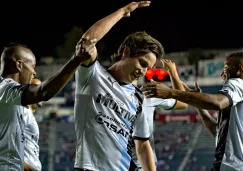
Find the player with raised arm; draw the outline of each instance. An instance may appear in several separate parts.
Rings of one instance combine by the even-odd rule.
[[[155,162],[155,166],[157,162],[156,152],[155,154],[154,138],[153,134],[154,126],[154,112],[156,108],[156,107],[160,107],[164,109],[165,110],[178,110],[187,108],[188,105],[182,102],[178,101],[174,99],[170,99],[152,98],[146,98],[144,103],[143,110],[147,118],[149,126],[150,132],[150,143],[154,154]],[[179,77],[177,72],[175,63],[170,60],[166,59],[161,59],[162,65],[163,63],[163,68],[169,73],[172,84],[173,89],[178,89],[184,91],[184,88]],[[132,159],[135,163],[136,164],[135,168],[131,168],[130,170],[138,171],[143,169],[142,168],[142,167],[138,160],[138,159],[134,149]],[[138,80],[134,80],[133,84],[136,85]]]
[[[145,74],[148,69],[153,67],[157,59],[161,58],[164,52],[161,44],[151,36],[144,32],[136,32],[126,37],[120,46],[117,53],[113,57],[115,62],[108,70],[101,66],[97,59],[97,51],[94,51],[91,58],[82,64],[76,73],[75,78],[76,82],[75,113],[75,125],[77,140],[75,166],[76,170],[86,170],[125,171],[129,169],[132,164],[131,155],[131,145],[134,137],[136,146],[138,157],[145,171],[154,171],[155,169],[152,150],[149,141],[150,134],[147,121],[142,111],[143,95],[140,90],[133,86],[132,82],[136,79]],[[86,38],[95,39],[100,40],[118,21],[124,17],[130,16],[131,12],[140,7],[146,7],[150,5],[150,1],[143,1],[139,2],[133,2],[121,8],[104,18],[96,22],[91,28],[87,30],[83,36],[84,39],[79,42],[81,46]]]
[[[170,98],[174,98],[181,101],[200,109],[216,110],[220,111],[217,120],[216,144],[215,160],[213,166],[212,171],[241,171],[243,167],[243,148],[242,144],[243,140],[243,119],[242,115],[243,109],[243,105],[242,101],[243,97],[243,52],[237,52],[231,54],[226,58],[221,76],[224,82],[222,89],[217,93],[213,94],[192,92],[187,92],[172,89],[161,83],[154,83],[145,85],[142,89],[147,97]],[[211,128],[215,129],[215,122],[209,122],[213,124]],[[205,118],[209,119],[208,117]]]
[[[90,40],[85,42],[82,46],[77,46],[75,54],[70,59],[63,67],[63,68],[50,78],[44,81],[39,85],[34,85],[30,83],[36,74],[35,69],[36,61],[33,52],[27,47],[21,44],[11,44],[5,47],[1,55],[0,85],[0,109],[1,113],[0,122],[0,170],[8,171],[9,170],[13,170],[24,171],[24,145],[25,139],[24,130],[25,126],[23,116],[28,111],[27,105],[34,104],[43,101],[47,101],[58,93],[73,76],[76,70],[84,60],[88,59],[94,48],[95,40]]]

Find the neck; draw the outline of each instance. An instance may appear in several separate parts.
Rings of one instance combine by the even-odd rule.
[[[119,63],[120,62],[117,62],[114,64],[108,69],[113,77],[119,82],[128,83],[128,82],[123,79],[122,80],[123,74],[123,72],[121,67]]]
[[[33,109],[31,105],[29,105],[29,108],[32,112],[34,115],[35,110]]]
[[[1,75],[3,78],[10,78],[19,83],[20,83],[19,78],[19,74],[17,73],[13,74],[9,74],[2,72]]]

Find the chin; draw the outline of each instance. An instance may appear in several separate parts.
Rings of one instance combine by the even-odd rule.
[[[223,79],[223,84],[225,84],[228,80],[229,79]]]

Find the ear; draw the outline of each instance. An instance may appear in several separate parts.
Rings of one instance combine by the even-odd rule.
[[[123,52],[122,58],[120,59],[124,59],[130,57],[130,49],[127,47],[126,47]]]
[[[16,60],[16,67],[19,72],[23,71],[22,70],[23,65],[22,67],[22,61],[18,60],[17,62]]]
[[[242,75],[240,74],[243,73],[243,64],[239,64],[238,70],[236,74],[238,76]]]
[[[242,72],[243,72],[243,64],[240,64],[239,70]]]

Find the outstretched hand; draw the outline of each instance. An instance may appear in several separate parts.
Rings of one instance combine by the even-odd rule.
[[[92,54],[96,51],[95,43],[96,45],[97,41],[96,39],[91,40],[87,37],[86,39],[83,38],[77,43],[75,53],[75,57],[80,58],[82,58],[82,61],[85,61],[91,58]]]
[[[174,62],[168,59],[162,59],[160,60],[164,69],[169,72],[176,72],[176,66]]]
[[[162,83],[154,82],[156,81],[151,80],[151,83],[146,84],[142,86],[141,90],[145,95],[148,98],[154,97],[166,99],[166,98],[170,98],[171,94],[171,88],[168,87]]]
[[[138,8],[147,7],[150,5],[151,1],[141,1],[139,2],[132,2],[127,5],[124,7],[123,8],[123,9],[125,12],[124,16],[127,17],[129,17],[131,12]]]

